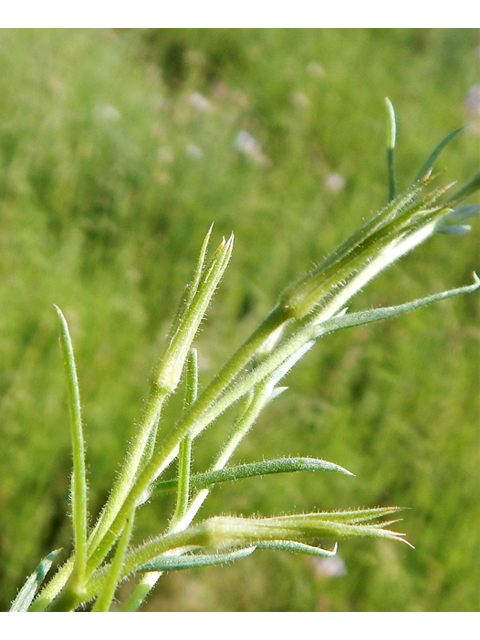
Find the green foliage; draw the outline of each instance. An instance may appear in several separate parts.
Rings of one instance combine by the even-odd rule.
[[[47,555],[39,564],[32,575],[28,577],[24,585],[17,595],[10,609],[11,612],[27,612],[33,600],[37,594],[45,579],[56,557],[57,557],[61,550],[56,550]]]
[[[222,294],[197,341],[202,380],[210,376],[226,356],[225,345],[241,342],[290,279],[298,277],[384,201],[386,177],[382,161],[383,97],[389,94],[399,113],[396,183],[409,184],[429,148],[460,123],[468,125],[443,152],[436,165],[464,183],[478,162],[475,118],[462,107],[470,84],[474,84],[476,33],[466,30],[190,31],[119,32],[5,31],[1,33],[0,220],[3,243],[0,296],[3,308],[1,402],[2,438],[2,581],[4,609],[15,596],[15,588],[43,554],[58,546],[69,547],[70,533],[64,525],[70,459],[65,398],[51,303],[57,302],[69,320],[81,383],[88,451],[91,514],[100,508],[132,431],[144,384],[164,336],[171,308],[189,274],[195,251],[213,218],[220,234],[235,230],[237,246]],[[473,531],[480,519],[474,488],[478,482],[478,304],[474,296],[394,322],[332,336],[314,351],[289,380],[290,392],[266,407],[260,428],[241,445],[240,460],[257,460],[259,446],[266,457],[324,455],[355,471],[356,479],[300,474],[265,478],[259,486],[250,479],[213,491],[202,513],[260,513],[392,503],[409,505],[408,532],[418,551],[409,554],[398,548],[343,542],[341,552],[348,570],[347,579],[322,578],[308,558],[256,553],[231,568],[205,569],[208,587],[197,586],[192,608],[381,610],[386,609],[462,610],[479,608]],[[364,306],[386,306],[467,280],[478,265],[478,231],[467,237],[433,241],[420,257],[381,276]],[[212,445],[232,419],[228,413],[196,448],[192,478],[211,464]],[[168,505],[168,496],[135,523],[135,542],[167,525],[159,515]],[[168,595],[179,584],[172,575],[150,601],[152,608],[185,606]],[[232,569],[241,583],[243,570],[251,577],[249,594],[233,594]],[[166,423],[179,411],[173,399],[163,410]],[[289,588],[268,589],[265,584],[279,584],[278,574]]]

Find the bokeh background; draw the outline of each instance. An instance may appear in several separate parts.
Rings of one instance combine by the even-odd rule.
[[[384,96],[391,98],[398,113],[398,183],[406,188],[434,146],[455,127],[466,126],[436,162],[448,179],[466,180],[480,163],[480,32],[467,29],[0,30],[0,608],[4,611],[41,556],[60,546],[69,551],[68,486],[71,462],[66,394],[53,302],[60,306],[68,318],[76,350],[86,430],[91,510],[94,515],[105,499],[146,394],[148,377],[205,233],[213,221],[215,242],[235,231],[235,254],[198,339],[202,382],[210,376],[270,308],[281,288],[321,259],[386,199]],[[410,507],[399,526],[417,548],[377,540],[343,541],[336,565],[279,552],[259,552],[235,565],[180,572],[163,577],[145,610],[200,611],[466,611],[480,608],[480,401],[480,295],[447,301],[399,319],[329,336],[288,376],[289,391],[270,405],[236,455],[237,463],[287,455],[318,456],[345,466],[357,475],[353,478],[317,473],[252,479],[215,489],[201,513],[271,514],[296,511],[396,504]],[[380,277],[352,302],[352,309],[393,304],[471,282],[473,269],[480,269],[479,224],[465,237],[438,236]],[[228,413],[197,442],[194,469],[207,466],[233,419]],[[162,531],[172,499],[164,499],[143,509],[135,533],[138,540]]]

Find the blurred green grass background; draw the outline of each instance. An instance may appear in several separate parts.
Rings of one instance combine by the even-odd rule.
[[[92,513],[96,514],[107,494],[146,393],[148,377],[206,231],[214,220],[214,238],[236,232],[234,257],[198,339],[202,381],[207,380],[273,304],[280,289],[328,253],[365,218],[385,204],[386,194],[384,96],[389,96],[398,112],[398,182],[406,188],[433,147],[453,128],[467,126],[436,162],[449,179],[467,180],[479,162],[479,31],[471,29],[152,30],[0,30],[0,522],[0,607],[3,611],[43,553],[71,545],[67,494],[71,460],[66,395],[53,302],[61,307],[69,320],[75,347],[84,409]],[[216,489],[201,513],[270,514],[304,510],[397,504],[411,507],[400,526],[417,549],[382,541],[341,542],[342,575],[328,576],[325,566],[306,557],[261,551],[235,565],[170,574],[164,577],[144,609],[183,611],[466,611],[480,608],[480,508],[479,295],[443,302],[398,320],[341,333],[324,340],[286,380],[291,389],[269,407],[235,457],[241,463],[290,454],[327,458],[355,472],[355,478],[309,473],[252,480]],[[467,237],[438,236],[383,275],[352,303],[352,309],[392,304],[471,282],[473,269],[480,269],[478,223]],[[228,413],[197,442],[194,468],[205,468],[233,418]],[[137,540],[161,530],[169,500],[153,503],[140,514],[136,531]]]

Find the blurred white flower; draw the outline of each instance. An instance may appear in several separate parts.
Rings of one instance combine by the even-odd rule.
[[[247,157],[256,164],[263,165],[268,164],[269,160],[263,153],[260,143],[249,133],[242,129],[237,135],[234,142],[234,146],[239,152]]]
[[[313,77],[319,78],[324,76],[325,75],[325,71],[323,67],[323,66],[316,62],[312,61],[307,66],[307,72]]]
[[[463,104],[466,116],[466,130],[473,135],[480,136],[480,84],[475,84],[469,87],[466,98]]]
[[[196,109],[200,111],[208,111],[212,110],[213,106],[209,99],[205,97],[205,96],[198,92],[193,92],[190,96],[188,100],[189,104]]]
[[[468,114],[475,115],[480,115],[480,84],[476,84],[469,87],[466,98],[464,102],[464,106]]]
[[[167,147],[158,147],[157,152],[157,159],[161,162],[165,163],[169,163],[173,162],[174,158],[174,155],[172,151]]]
[[[171,175],[164,171],[162,172],[158,172],[154,173],[154,177],[157,183],[161,185],[168,185],[172,183],[172,179]]]
[[[324,186],[326,190],[332,193],[336,194],[340,192],[345,188],[346,182],[345,178],[338,173],[331,173],[325,178],[324,182]]]
[[[293,104],[298,107],[305,108],[309,106],[310,102],[308,98],[303,92],[297,91],[296,92],[292,92],[290,97]]]
[[[52,91],[59,92],[64,90],[65,86],[64,82],[57,76],[55,75],[51,75],[48,79],[48,86]]]
[[[311,557],[310,559],[316,574],[322,577],[340,577],[347,574],[347,570],[343,560],[340,556],[336,555],[331,557]]]
[[[185,52],[185,61],[189,64],[195,66],[199,66],[205,63],[205,58],[204,54],[200,51],[196,50],[190,50]]]
[[[102,105],[97,105],[94,110],[94,115],[96,119],[104,123],[113,123],[119,121],[121,118],[121,114],[119,110],[113,105],[109,104],[104,104]]]
[[[196,160],[202,159],[204,156],[203,150],[197,145],[193,143],[188,143],[185,148],[185,154],[189,157]]]

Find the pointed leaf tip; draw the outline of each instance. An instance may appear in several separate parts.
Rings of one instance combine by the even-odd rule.
[[[53,562],[62,549],[61,548],[53,551],[44,558],[41,561],[32,574],[27,579],[24,585],[11,605],[10,612],[26,612],[30,606],[51,567]]]
[[[248,547],[225,553],[209,554],[192,554],[180,556],[160,556],[151,560],[135,570],[139,572],[150,571],[168,571],[195,568],[230,563],[248,556],[256,550],[257,546],[253,545]]]

